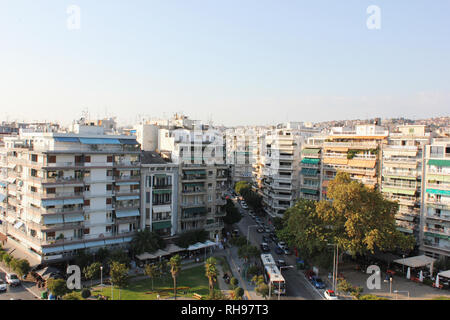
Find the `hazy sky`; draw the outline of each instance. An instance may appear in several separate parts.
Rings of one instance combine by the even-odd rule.
[[[59,120],[66,123],[81,116],[81,111],[87,107],[92,117],[114,115],[122,122],[134,122],[138,115],[162,117],[181,110],[193,118],[231,125],[254,124],[271,124],[288,120],[303,121],[382,117],[402,117],[417,118],[450,115],[450,0],[421,1],[409,0],[327,0],[142,0],[0,0],[0,119]],[[366,22],[370,15],[366,11],[369,5],[377,5],[381,10],[381,30],[368,30]],[[80,7],[80,29],[71,30],[67,25],[76,16],[66,11],[71,4]]]

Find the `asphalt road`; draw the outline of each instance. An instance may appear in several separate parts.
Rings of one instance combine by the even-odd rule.
[[[9,284],[6,292],[4,292],[0,293],[0,300],[36,300],[37,298],[23,287],[22,283],[21,285],[20,285],[16,287],[10,287]],[[6,274],[2,271],[0,269],[0,278],[5,281]]]
[[[281,296],[280,300],[323,300],[324,298],[322,294],[312,286],[312,285],[304,276],[301,272],[295,268],[291,268],[289,269],[282,269],[282,274],[286,281],[286,288],[287,292],[286,296]],[[241,232],[245,237],[249,236],[249,240],[251,243],[259,248],[262,241],[262,236],[268,233],[258,233],[256,227],[252,227],[256,225],[256,223],[240,205],[239,203],[235,202],[237,206],[243,215],[243,219],[237,224]],[[274,252],[275,246],[274,242],[270,241],[269,246],[271,250],[271,253],[275,260],[281,259],[285,261],[287,265],[291,265],[295,266],[295,255],[285,256],[287,255],[279,255]],[[263,221],[266,226],[268,226],[267,222]]]

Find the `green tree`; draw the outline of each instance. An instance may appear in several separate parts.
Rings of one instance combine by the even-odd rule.
[[[255,275],[252,279],[252,282],[255,283],[256,287],[255,290],[257,294],[261,296],[265,299],[268,297],[269,293],[269,286],[264,282],[264,278],[262,275],[258,276]]]
[[[235,184],[235,192],[240,195],[242,195],[249,191],[250,189],[251,191],[251,186],[248,182],[244,181],[240,181]]]
[[[127,286],[129,281],[129,277],[128,272],[129,270],[126,264],[117,262],[118,261],[113,261],[110,266],[110,274],[112,283],[118,287],[119,289],[119,300],[120,298],[120,289],[125,287]]]
[[[100,267],[102,266],[100,262],[95,262],[91,264],[83,269],[83,272],[86,279],[91,280],[91,287],[92,285],[92,280],[100,278],[100,274],[101,272]]]
[[[62,299],[65,300],[82,300],[79,293],[75,292],[70,292],[72,293],[67,293],[62,296]]]
[[[50,293],[57,297],[61,297],[65,295],[68,291],[66,281],[63,279],[48,279],[46,285],[47,283],[47,288]]]
[[[196,230],[194,231],[189,231],[181,234],[175,241],[176,245],[180,247],[185,248],[189,247],[189,246],[198,242],[204,242],[208,239],[209,235],[208,231],[202,230]]]
[[[234,277],[233,276],[230,280],[230,284],[232,288],[233,289],[237,288],[239,282],[238,279],[237,279]]]
[[[243,288],[239,287],[236,287],[233,291],[233,299],[236,300],[242,300],[243,294],[244,296],[244,292]]]
[[[153,282],[154,278],[158,276],[161,272],[157,265],[153,264],[148,264],[145,266],[145,270],[144,273],[151,279],[152,283],[152,292],[154,289]]]
[[[247,244],[242,246],[238,249],[238,255],[239,257],[247,260],[247,261],[252,260],[260,256],[261,253],[259,249],[256,247],[249,244],[248,246]]]
[[[30,271],[31,267],[30,268],[30,264],[27,260],[23,259],[19,259],[16,263],[14,269],[20,277],[23,277],[27,275]]]
[[[205,265],[205,274],[208,279],[209,285],[210,295],[212,296],[214,292],[214,285],[217,280],[218,271],[216,266],[217,262],[215,258],[211,257],[206,260]]]
[[[148,229],[143,229],[145,230],[140,231],[135,234],[131,243],[131,249],[135,256],[146,252],[152,253],[156,251],[165,247],[164,241],[158,233],[153,232]]]
[[[226,215],[223,218],[223,222],[226,224],[231,225],[237,223],[241,220],[242,217],[238,209],[230,199],[227,199],[226,203],[225,208]]]
[[[176,291],[177,293],[176,286],[176,279],[181,269],[181,258],[178,254],[172,257],[171,257],[168,263],[168,264],[170,267],[170,271],[172,276],[174,287],[174,298],[176,301]]]

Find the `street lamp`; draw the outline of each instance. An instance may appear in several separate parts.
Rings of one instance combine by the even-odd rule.
[[[247,246],[249,243],[249,231],[251,227],[258,227],[258,225],[250,225],[252,226],[248,226],[247,239]]]
[[[100,266],[101,274],[101,287],[103,287],[102,276],[102,274],[103,266]]]
[[[336,291],[337,282],[338,272],[338,259],[339,257],[338,252],[338,248],[337,244],[327,244],[327,246],[333,246],[334,253],[333,262],[333,291]]]
[[[294,268],[294,266],[290,265],[288,266],[281,266],[279,267],[280,271],[281,274],[281,271],[284,267],[285,269],[290,268]],[[281,290],[281,281],[279,281],[278,300],[280,300]]]
[[[407,293],[408,295],[408,301],[410,299],[410,295],[409,291],[403,291],[395,290],[394,293],[396,293],[396,301],[397,299],[397,294],[400,293]]]
[[[392,284],[393,280],[392,276],[389,277],[390,287],[390,294],[392,294]],[[387,278],[385,281],[384,279],[384,282],[388,282]]]

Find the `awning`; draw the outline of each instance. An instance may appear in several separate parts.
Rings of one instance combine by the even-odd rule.
[[[60,252],[64,251],[64,247],[63,246],[59,246],[57,247],[46,247],[42,248],[42,253],[45,254]]]
[[[153,206],[153,212],[156,213],[171,212],[171,206],[169,205],[163,205],[161,206]]]
[[[308,164],[315,164],[315,165],[319,164],[320,159],[310,158],[303,158],[301,161],[301,163]]]
[[[116,185],[138,185],[141,183],[138,181],[131,181],[127,182],[117,182]]]
[[[86,242],[85,245],[86,248],[96,247],[99,246],[103,246],[105,245],[105,241],[104,240],[100,240],[98,241]]]
[[[73,137],[54,137],[54,140],[58,142],[80,142],[79,138]]]
[[[155,259],[158,257],[146,252],[140,255],[136,255],[136,258],[142,261],[145,260],[151,259]]]
[[[0,181],[0,186],[5,187],[7,187],[7,183],[6,182]]]
[[[18,222],[14,225],[14,226],[15,229],[19,229],[20,227],[24,225],[25,224],[21,221],[20,221]]]
[[[393,193],[397,194],[410,195],[412,196],[416,194],[416,190],[412,189],[404,189],[392,187],[382,187],[382,192],[385,193]]]
[[[42,200],[41,205],[44,207],[50,206],[63,205],[63,200]]]
[[[166,251],[172,254],[173,253],[179,252],[181,251],[185,251],[186,249],[180,247],[174,244],[170,244],[165,248],[165,252]]]
[[[153,255],[155,255],[156,257],[167,256],[165,255],[170,255],[170,253],[166,251],[160,249],[153,253]]]
[[[431,165],[441,167],[450,167],[450,160],[441,160],[432,159],[428,160],[428,165]]]
[[[318,174],[318,170],[314,169],[304,168],[301,169],[301,174],[302,174],[306,176],[316,176]]]
[[[158,230],[170,228],[172,227],[171,222],[172,221],[162,221],[160,222],[156,222],[152,223],[152,230]]]
[[[105,240],[105,245],[110,245],[122,243],[124,242],[123,239],[124,238],[119,238],[117,239],[109,239]]]
[[[207,211],[205,207],[196,207],[192,208],[187,208],[183,209],[183,213],[188,214],[193,214],[198,213],[203,214],[201,213],[206,213]]]
[[[117,200],[121,201],[126,200],[136,200],[140,199],[140,196],[138,195],[133,195],[129,196],[117,196],[116,199]]]
[[[83,243],[79,243],[77,244],[72,244],[64,245],[64,250],[72,250],[83,249],[85,248],[85,244]]]
[[[316,195],[318,194],[318,190],[303,188],[301,188],[301,192],[307,194]]]
[[[416,268],[423,267],[433,264],[436,260],[436,259],[423,255],[422,256],[418,256],[410,257],[403,259],[398,259],[393,261],[396,263],[401,264],[412,268]]]
[[[137,209],[133,210],[124,210],[116,211],[116,218],[133,217],[141,216],[139,210],[135,210]]]
[[[119,139],[119,142],[122,144],[132,145],[136,145],[139,144],[136,139]]]
[[[11,224],[14,224],[16,220],[12,217],[8,216],[4,219]]]
[[[6,181],[10,184],[11,184],[15,183],[16,179],[17,178],[11,177],[7,178]]]
[[[83,144],[121,144],[121,143],[118,139],[104,138],[79,138],[80,142]]]
[[[157,189],[152,191],[154,192],[152,193],[157,194],[171,194],[172,192],[172,190],[165,190],[161,189]]]
[[[63,216],[61,215],[48,215],[44,216],[44,223],[45,225],[49,225],[63,223]]]
[[[218,245],[216,243],[209,240],[208,240],[203,244],[207,247],[216,246]]]
[[[81,222],[85,220],[84,217],[85,216],[81,213],[77,213],[79,214],[65,214],[64,217],[64,222],[66,223]]]
[[[198,242],[199,243],[196,243],[192,245],[191,245],[186,249],[189,251],[197,250],[202,248],[202,243]]]
[[[188,175],[192,175],[197,174],[202,175],[202,174],[206,175],[206,171],[202,170],[193,170],[191,171],[185,171],[185,174]],[[184,170],[188,170],[190,169],[186,169]]]
[[[428,193],[441,195],[450,196],[450,191],[448,190],[431,189],[426,189],[427,194]]]
[[[0,193],[0,202],[3,202],[6,197],[6,195]]]
[[[448,271],[444,271],[437,274],[441,277],[450,278],[450,270],[446,270]]]
[[[304,154],[311,154],[309,155],[313,154],[317,155],[320,151],[320,149],[314,149],[306,148],[302,150],[301,153]]]

